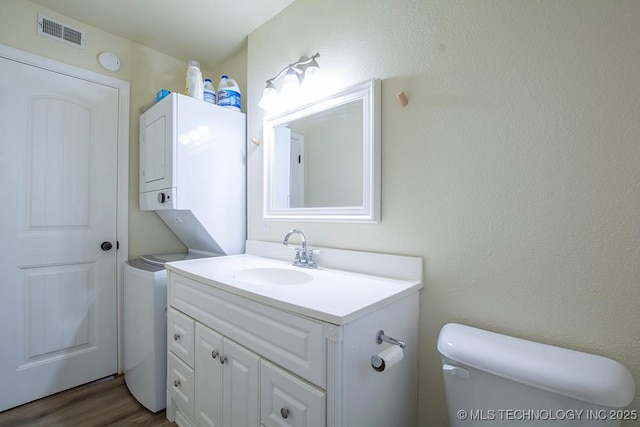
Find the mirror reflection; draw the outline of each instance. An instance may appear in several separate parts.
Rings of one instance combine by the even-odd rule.
[[[274,192],[272,202],[276,209],[291,208],[322,207],[361,206],[363,202],[363,100],[359,99],[311,115],[286,122],[274,127],[273,165]]]

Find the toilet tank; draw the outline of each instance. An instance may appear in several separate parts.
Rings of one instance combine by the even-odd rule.
[[[640,415],[635,411],[623,409],[632,401],[635,391],[635,383],[629,371],[616,361],[604,357],[507,336],[459,324],[452,323],[444,326],[439,335],[437,347],[441,355],[450,426],[496,426],[513,425],[538,427],[543,426],[620,426],[622,420],[638,421]]]

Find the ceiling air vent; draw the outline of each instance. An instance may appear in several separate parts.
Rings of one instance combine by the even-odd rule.
[[[60,22],[54,20],[42,14],[38,14],[38,34],[54,39],[67,44],[81,48],[84,48],[85,42],[85,38],[84,33],[76,29],[70,27]]]

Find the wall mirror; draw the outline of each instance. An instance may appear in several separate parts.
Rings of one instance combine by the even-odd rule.
[[[380,218],[380,144],[380,80],[372,79],[348,88],[336,94],[301,107],[264,118],[264,220],[332,222],[378,222]]]

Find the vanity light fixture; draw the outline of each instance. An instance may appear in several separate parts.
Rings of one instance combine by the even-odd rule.
[[[267,80],[263,95],[259,103],[260,108],[271,111],[278,101],[278,92],[274,84],[275,81],[284,76],[280,97],[283,98],[291,98],[299,89],[301,84],[307,85],[311,84],[318,78],[319,72],[319,66],[316,59],[320,57],[319,52],[309,57],[303,56],[297,61],[284,67],[280,72],[273,77]]]

